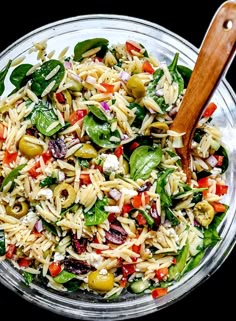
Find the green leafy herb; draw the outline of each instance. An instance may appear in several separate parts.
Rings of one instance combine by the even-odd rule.
[[[229,165],[229,160],[228,155],[226,149],[222,146],[218,149],[216,154],[222,156],[224,156],[223,160],[223,164],[219,167],[222,169],[222,174],[226,171]]]
[[[4,186],[5,186],[10,182],[12,183],[11,186],[10,190],[12,190],[14,186],[14,181],[20,173],[20,172],[26,165],[27,164],[23,164],[21,165],[20,165],[11,171],[4,179],[1,185],[0,190],[1,191],[3,191]]]
[[[58,121],[58,119],[52,108],[48,105],[46,105],[42,102],[40,102],[36,105],[35,105],[34,109],[30,115],[28,116],[31,120],[32,125],[35,125],[38,131],[42,134],[46,136],[52,136],[62,128],[62,126],[60,123],[52,129],[48,131],[49,126],[53,123],[57,121]]]
[[[94,48],[101,47],[100,51],[97,53],[95,54],[99,57],[103,58],[107,50],[108,46],[109,43],[107,39],[103,38],[91,38],[93,39],[88,39],[81,42],[77,43],[74,49],[74,59],[75,61],[79,61],[83,59],[83,54],[89,50],[93,49]]]
[[[135,128],[140,128],[143,121],[147,113],[147,109],[143,107],[136,103],[130,103],[128,107],[131,110],[135,108],[135,119],[132,124],[132,126],[137,127]]]
[[[82,159],[78,159],[78,161],[81,167],[88,168],[89,168],[89,164],[88,160]]]
[[[176,53],[172,62],[168,67],[169,70],[172,77],[172,81],[178,84],[178,90],[179,94],[182,93],[182,92],[184,88],[184,81],[181,75],[178,70],[178,65],[177,65],[179,57],[179,53]]]
[[[176,258],[176,264],[171,266],[169,269],[168,281],[176,280],[181,274],[185,267],[189,253],[189,244],[187,241],[187,244],[182,248],[180,252]]]
[[[4,230],[0,230],[0,256],[3,256],[4,255],[6,251],[5,244],[5,235]]]
[[[135,149],[130,158],[130,178],[136,180],[140,178],[145,180],[145,179],[149,178],[150,174],[151,174],[152,170],[156,168],[160,162],[162,157],[162,151],[160,147],[140,146],[139,147]]]
[[[99,146],[105,148],[113,148],[117,147],[120,143],[121,138],[119,133],[116,129],[113,133],[111,130],[111,125],[106,121],[104,121],[98,118],[93,114],[91,112],[86,116],[84,118],[84,122],[83,120],[85,130],[90,137],[93,142]],[[117,138],[117,142],[115,141],[109,141],[112,136]]]
[[[165,191],[165,187],[167,183],[167,179],[169,175],[173,172],[174,172],[174,169],[170,169],[172,168],[165,170],[159,173],[158,176],[157,180],[156,193],[158,193],[160,195],[161,203],[162,206],[169,207],[172,203],[171,197]]]
[[[34,275],[28,272],[24,271],[22,274],[25,282],[27,284],[25,285],[30,285],[32,282],[34,278]]]
[[[6,67],[1,70],[0,73],[0,96],[2,95],[5,89],[5,85],[4,82],[7,74],[12,62],[12,60],[9,60],[9,61],[6,66]]]
[[[70,292],[74,292],[78,290],[79,289],[80,289],[82,282],[83,284],[82,280],[74,279],[73,279],[69,281],[65,283],[64,282],[64,287],[66,287],[69,293]]]
[[[103,200],[97,200],[95,204],[92,208],[92,209],[85,213],[84,212],[85,220],[85,225],[87,226],[91,226],[101,224],[106,220],[109,214],[109,213],[104,211],[104,205],[105,207],[108,203],[108,201],[105,197]]]
[[[43,226],[44,226],[46,230],[47,230],[51,233],[56,236],[58,236],[58,234],[56,228],[53,224],[49,223],[42,218],[41,218]]]
[[[63,64],[58,60],[55,60],[51,59],[51,60],[44,62],[41,67],[32,74],[32,81],[31,90],[38,96],[42,95],[43,92],[49,84],[55,81],[55,83],[51,91],[55,91],[57,89],[63,78],[65,73],[65,69]],[[54,76],[47,80],[45,79],[50,72],[56,67],[59,66],[59,70]]]
[[[75,213],[78,209],[79,208],[78,204],[72,204],[71,206],[67,208],[62,210],[61,213],[61,217],[65,215],[67,212],[71,212]]]
[[[191,202],[191,203],[195,203],[195,204],[201,201],[202,201],[202,192],[196,192],[198,193],[194,193],[193,198]]]
[[[169,208],[167,208],[165,209],[166,217],[170,222],[172,225],[173,226],[175,226],[181,223],[180,222],[179,220]]]
[[[57,178],[53,177],[46,177],[46,178],[42,180],[39,184],[40,187],[44,187],[52,185],[56,183],[57,182]]]
[[[184,88],[187,88],[190,78],[192,74],[192,70],[189,68],[185,66],[181,65],[177,65],[177,69],[178,71],[181,75],[184,81]]]
[[[172,157],[173,157],[173,158],[177,156],[177,154],[169,150],[165,151]],[[181,163],[180,159],[175,162],[181,167]]]
[[[16,90],[18,90],[28,82],[29,77],[26,76],[27,72],[32,68],[32,65],[30,64],[22,64],[18,66],[12,71],[12,72],[10,76],[10,80],[12,84],[16,87]]]
[[[67,282],[77,277],[77,275],[69,272],[65,270],[64,270],[60,272],[57,276],[53,278],[55,282],[62,284]]]
[[[197,128],[194,133],[193,140],[198,143],[200,143],[200,142],[202,138],[205,134],[205,131],[199,128]]]

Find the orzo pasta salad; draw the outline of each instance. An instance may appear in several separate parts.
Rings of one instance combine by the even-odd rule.
[[[191,69],[178,64],[178,52],[171,63],[159,60],[148,53],[142,44],[127,39],[125,44],[109,45],[108,40],[101,38],[83,40],[76,44],[73,55],[67,56],[64,49],[56,59],[52,52],[48,53],[46,41],[35,43],[30,52],[37,55],[38,63],[33,66],[21,60],[10,61],[0,75],[0,94],[6,94],[0,103],[0,259],[10,261],[22,274],[26,283],[40,282],[57,291],[90,291],[110,299],[129,291],[135,294],[150,293],[156,298],[167,293],[168,287],[199,264],[208,248],[215,246],[220,239],[217,229],[228,208],[221,200],[228,190],[224,177],[228,164],[227,152],[221,143],[221,132],[211,124],[211,118],[217,106],[212,101],[204,111],[193,138],[191,159],[192,177],[188,184],[175,148],[181,147],[181,134],[171,131],[171,125],[180,105],[191,74]],[[11,93],[4,93],[4,81],[7,76],[13,87]]]

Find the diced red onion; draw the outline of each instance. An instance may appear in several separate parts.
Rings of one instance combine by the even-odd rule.
[[[218,162],[218,160],[212,155],[206,160],[211,167],[215,167]]]
[[[64,62],[64,67],[67,69],[73,69],[72,64],[71,62],[67,61]]]
[[[118,201],[121,197],[121,193],[116,189],[112,189],[109,191],[109,195],[115,200]]]
[[[120,79],[124,81],[125,82],[131,77],[129,73],[125,71],[121,71],[119,75]]]
[[[106,102],[102,102],[100,103],[104,110],[106,111],[110,111],[110,107]]]
[[[155,95],[159,96],[163,96],[164,95],[164,91],[161,87],[161,89],[156,90]]]
[[[95,84],[96,82],[96,78],[88,75],[86,79],[86,82],[90,84]]]
[[[34,226],[37,231],[38,232],[40,232],[38,233],[42,232],[43,228],[42,220],[38,220],[35,224],[35,226]]]

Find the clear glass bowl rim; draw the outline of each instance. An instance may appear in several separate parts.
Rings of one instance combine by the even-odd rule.
[[[232,219],[227,225],[227,237],[214,248],[204,259],[200,266],[183,277],[173,289],[164,297],[154,300],[149,296],[142,296],[130,301],[111,303],[103,302],[105,303],[84,302],[81,300],[71,300],[60,295],[49,292],[37,286],[27,287],[23,285],[22,278],[7,262],[0,263],[0,282],[30,302],[47,309],[55,313],[78,319],[91,320],[105,319],[110,320],[117,320],[128,319],[142,316],[162,309],[179,300],[212,275],[221,265],[227,257],[236,242],[235,230],[236,232],[236,214]],[[90,15],[83,15],[54,22],[38,28],[19,39],[3,51],[0,55],[0,60],[4,66],[6,62],[7,55],[24,41],[33,37],[42,31],[49,30],[56,30],[56,28],[71,23],[75,23],[85,21],[109,21],[109,23],[122,23],[135,24],[141,28],[146,28],[153,32],[158,31],[172,38],[173,42],[182,43],[184,47],[184,52],[191,54],[191,58],[195,60],[199,50],[183,38],[163,27],[157,24],[141,19],[122,15],[92,14]],[[236,104],[236,96],[228,82],[223,77],[217,90],[227,93],[229,99]],[[141,32],[137,30],[137,33]]]

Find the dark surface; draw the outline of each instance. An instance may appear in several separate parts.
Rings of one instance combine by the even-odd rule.
[[[10,10],[14,10],[18,17],[16,20],[9,17],[7,25],[3,20],[0,20],[0,28],[1,32],[0,45],[0,50],[4,49],[14,41],[20,37],[36,28],[48,23],[61,19],[83,14],[104,13],[120,14],[132,16],[148,20],[163,26],[178,34],[189,41],[194,45],[199,47],[212,17],[222,1],[210,0],[206,0],[202,2],[196,1],[195,2],[189,1],[189,5],[184,5],[184,1],[180,0],[173,3],[165,1],[155,1],[156,5],[154,10],[151,4],[144,1],[142,6],[135,4],[130,4],[134,9],[129,9],[125,8],[125,2],[98,1],[94,4],[91,2],[82,2],[76,1],[77,5],[73,5],[72,2],[66,2],[62,7],[58,2],[48,8],[46,2],[42,2],[44,8],[39,9],[39,2],[35,2],[31,1],[27,7],[27,3],[22,1],[15,5],[9,2],[5,2],[5,10],[0,13],[5,16],[10,15]],[[234,249],[228,258],[214,275],[204,283],[183,299],[166,309],[142,318],[137,318],[136,321],[150,320],[173,320],[177,319],[188,320],[195,316],[201,318],[206,314],[210,314],[211,320],[218,319],[219,315],[219,311],[225,310],[226,315],[234,315],[235,311],[235,288],[236,284],[235,277],[236,249]],[[20,320],[29,321],[47,320],[54,321],[68,321],[72,319],[54,314],[30,304],[0,284],[0,299],[2,310],[6,312],[9,317],[16,312],[17,316]],[[235,92],[236,89],[236,83],[235,79],[236,63],[234,62],[227,74],[227,78]],[[188,316],[190,312],[192,317]]]

